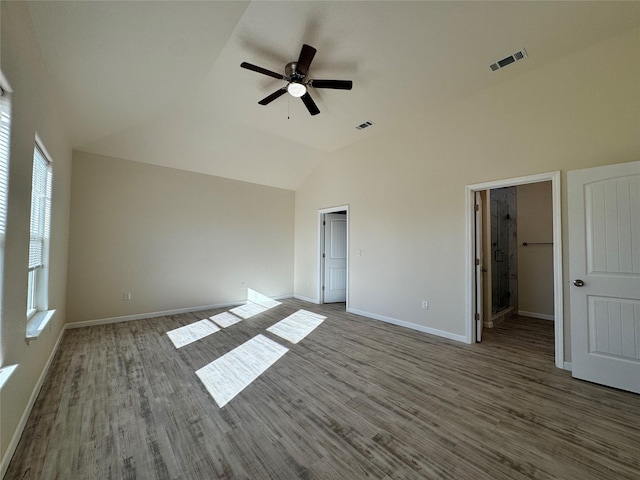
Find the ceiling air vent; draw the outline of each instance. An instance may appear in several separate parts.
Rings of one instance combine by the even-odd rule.
[[[496,71],[509,65],[517,61],[527,58],[527,54],[524,48],[490,65],[491,71]]]
[[[369,127],[373,125],[374,123],[370,121],[367,121],[355,127],[356,129],[361,130],[362,130]]]

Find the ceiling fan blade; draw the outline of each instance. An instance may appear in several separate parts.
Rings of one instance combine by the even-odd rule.
[[[246,62],[242,62],[240,66],[243,68],[257,72],[274,78],[282,80],[286,79],[284,75],[280,74]]]
[[[275,92],[266,97],[258,102],[261,105],[266,105],[270,103],[281,96],[286,93],[287,89],[283,87]]]
[[[352,90],[353,82],[349,80],[312,80],[309,83],[312,87],[317,88],[340,89],[345,90]]]
[[[301,97],[301,99],[305,105],[311,115],[316,115],[320,113],[319,109],[312,98],[309,94],[308,92]]]
[[[299,58],[296,65],[296,73],[306,76],[308,72],[309,67],[316,53],[316,49],[306,44],[303,44],[300,54]]]

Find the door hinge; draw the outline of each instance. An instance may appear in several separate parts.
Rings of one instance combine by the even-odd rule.
[[[475,263],[476,266],[479,266],[480,264],[480,260],[476,258]]]
[[[323,285],[322,287],[322,291],[324,291],[325,290],[325,286]]]
[[[323,221],[323,226],[326,226],[326,221]]]
[[[325,253],[323,253],[322,256],[322,258],[325,258]]]
[[[479,204],[475,204],[474,207],[474,211],[477,212],[479,211]]]
[[[475,313],[475,320],[478,321],[480,320],[480,315],[479,313]]]

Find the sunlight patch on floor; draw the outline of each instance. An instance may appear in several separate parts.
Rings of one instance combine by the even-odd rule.
[[[243,305],[234,308],[229,311],[243,319],[247,319],[264,312],[281,304],[281,303],[266,296],[252,289],[247,289],[247,303]]]
[[[195,372],[221,409],[225,405],[250,384],[289,350],[289,349],[260,334]]]
[[[287,352],[287,348],[263,335],[258,335],[201,368],[195,372],[198,377],[221,409]],[[177,348],[187,345],[218,331],[222,328],[226,328],[282,304],[281,303],[251,289],[247,289],[247,303],[191,324],[167,332],[168,336]],[[328,317],[301,309],[268,328],[268,331],[292,343],[296,344],[307,336]]]
[[[177,349],[180,348],[216,332],[220,330],[220,328],[209,320],[208,319],[204,319],[189,325],[184,326],[167,332],[167,334]]]
[[[304,310],[300,310],[296,312],[270,327],[266,330],[292,343],[297,343],[303,339],[325,320],[327,317]]]
[[[226,328],[239,322],[243,320],[241,318],[229,312],[225,312],[218,314],[211,317],[209,319],[217,324],[220,328]]]

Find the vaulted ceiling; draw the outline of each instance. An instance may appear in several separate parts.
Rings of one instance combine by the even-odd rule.
[[[640,2],[525,2],[277,1],[158,1],[154,2],[68,1],[29,2],[30,11],[50,77],[61,97],[73,147],[78,150],[295,190],[326,154],[396,126],[404,116],[437,108],[515,77],[640,24]],[[266,107],[256,102],[284,85],[282,81],[239,68],[243,60],[284,74],[284,64],[297,59],[303,42],[318,49],[308,77],[354,80],[353,91],[315,90],[311,92],[322,113],[311,117],[300,100],[286,94]],[[529,58],[493,73],[488,65],[524,47]],[[363,131],[354,127],[369,120],[376,125]]]

